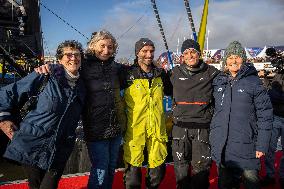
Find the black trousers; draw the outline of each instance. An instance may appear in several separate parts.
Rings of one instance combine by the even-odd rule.
[[[136,167],[129,164],[128,165],[124,174],[124,182],[126,189],[140,189],[141,187],[141,177],[142,179],[141,167]],[[166,168],[165,164],[163,164],[155,168],[148,168],[147,172],[146,181],[146,185],[147,189],[157,189],[164,178],[166,172]]]
[[[48,170],[43,170],[39,168],[25,165],[26,166],[23,166],[25,172],[28,178],[28,181],[29,189],[57,189],[59,181],[63,173],[63,170],[61,169],[59,170],[53,169],[46,171]]]
[[[211,155],[209,141],[209,129],[188,129],[174,126],[172,132],[172,138],[173,136],[172,145],[172,154],[174,162],[174,166],[177,186],[178,189],[208,189],[210,185],[209,182],[209,178],[211,163]],[[190,175],[190,164],[192,167],[192,175]]]
[[[232,167],[221,165],[218,169],[218,188],[221,189],[239,189],[240,187],[240,183],[243,182],[244,188],[247,189],[260,189],[260,186],[258,172],[257,170],[244,170],[240,168],[236,167]]]

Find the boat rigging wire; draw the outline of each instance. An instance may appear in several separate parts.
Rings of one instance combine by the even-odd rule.
[[[164,42],[165,47],[167,51],[169,63],[170,63],[171,67],[173,67],[173,64],[170,53],[167,42],[164,32],[160,18],[156,4],[155,0],[151,0],[152,6],[157,20],[160,31],[161,34]]]
[[[190,24],[193,34],[194,40],[197,41],[197,36],[195,28],[193,19],[191,10],[189,5],[189,1],[188,0],[184,0],[184,2],[187,13]]]
[[[88,40],[90,39],[85,35],[82,33],[72,25],[57,14],[53,11],[50,9],[45,5],[41,2],[39,2],[41,6],[42,6],[46,9],[51,13],[57,17],[59,19],[69,26],[77,32]]]

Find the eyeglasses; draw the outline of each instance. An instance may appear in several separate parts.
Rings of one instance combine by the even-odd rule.
[[[76,58],[82,57],[81,56],[81,54],[79,53],[65,53],[62,55],[66,55],[68,59],[70,59],[74,56]]]

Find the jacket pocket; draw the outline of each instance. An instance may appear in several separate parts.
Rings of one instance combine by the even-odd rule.
[[[40,94],[38,101],[36,109],[37,112],[45,113],[50,112],[55,112],[57,111],[59,106],[60,106],[60,99],[58,97],[52,96],[47,96],[49,95],[45,93],[41,95]]]
[[[188,142],[187,134],[186,130],[183,128],[178,128],[175,126],[176,128],[173,129],[173,133],[172,148],[172,155],[175,162],[187,160],[191,160],[190,152],[191,150],[191,146],[189,140]]]

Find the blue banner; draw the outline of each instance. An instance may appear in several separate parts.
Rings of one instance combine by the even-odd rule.
[[[170,112],[172,109],[172,98],[169,96],[164,96],[163,101],[164,108],[164,112]]]

